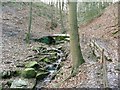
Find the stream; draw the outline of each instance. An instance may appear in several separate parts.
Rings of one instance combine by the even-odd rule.
[[[41,42],[49,45],[50,43],[50,47],[45,47],[41,46],[43,47],[38,47],[35,49],[33,50],[38,53],[36,54],[38,55],[42,55],[46,57],[41,59],[42,61],[43,62],[48,63],[43,66],[44,68],[49,74],[44,78],[42,80],[36,79],[36,83],[35,88],[38,89],[42,88],[43,87],[47,84],[53,79],[54,79],[54,78],[59,71],[59,70],[61,66],[61,62],[65,60],[67,55],[69,54],[67,53],[66,53],[63,47],[67,47],[64,45],[66,41],[67,43],[69,42],[65,40],[68,38],[69,38],[69,36],[61,34],[60,35],[56,34],[57,35],[43,37],[39,39],[35,39],[35,41]],[[54,59],[56,59],[52,61],[51,58]],[[51,62],[49,61],[50,59],[51,61]],[[54,42],[51,42],[52,41]],[[52,44],[54,45],[51,45]]]
[[[57,55],[59,57],[54,63],[46,65],[45,67],[46,69],[49,73],[50,74],[41,81],[37,80],[37,82],[35,87],[36,89],[39,88],[37,89],[43,88],[41,87],[48,83],[54,78],[58,71],[59,71],[61,62],[65,59],[64,55],[65,55],[63,51],[55,48],[51,48],[53,49],[48,49],[48,51],[51,50],[53,50],[57,52],[56,56]]]
[[[40,42],[40,46],[38,47],[33,48],[34,54],[31,56],[27,57],[27,58],[23,64],[30,63],[31,61],[35,63],[34,65],[32,62],[32,66],[30,65],[29,67],[25,67],[26,65],[22,67],[25,71],[26,68],[30,68],[35,69],[36,73],[37,72],[36,76],[33,77],[35,78],[30,78],[31,80],[35,79],[35,83],[33,83],[33,87],[32,86],[30,87],[34,88],[38,90],[45,87],[48,84],[52,81],[59,72],[62,65],[61,66],[62,61],[66,60],[67,55],[69,54],[69,50],[67,50],[68,36],[58,35],[57,36],[47,37],[42,37],[42,39],[36,39],[37,42]],[[119,82],[117,80],[117,71],[115,69],[116,64],[113,62],[111,62],[107,61],[107,67],[108,71],[107,76],[108,76],[108,80],[110,87],[115,87],[118,85],[115,83]],[[94,58],[91,50],[92,50],[90,46],[88,45],[90,44],[89,40],[84,40],[84,41],[81,41],[83,52],[86,62],[90,63],[88,64],[93,64],[97,65],[97,61],[94,61],[98,59],[96,58]],[[101,65],[97,66],[96,65],[96,69],[92,67],[87,70],[89,71],[86,71],[89,76],[88,78],[90,79],[89,82],[90,83],[84,83],[84,85],[100,87],[101,87],[96,80],[97,74],[98,70],[100,70],[102,69],[98,67]],[[16,80],[11,82],[11,86],[8,87],[13,88],[29,88],[27,87],[31,85],[22,85],[20,86],[22,87],[18,87],[18,85],[16,85],[12,84],[15,83],[17,81],[19,81],[20,77],[18,77],[19,79]],[[109,50],[105,50],[109,52],[111,51],[105,46],[109,44],[108,43],[102,42],[98,40],[95,42],[103,48],[107,49]],[[101,77],[98,78],[98,81],[101,81]],[[28,81],[29,79],[25,77],[24,78],[23,80],[27,79]],[[90,50],[91,52],[91,58],[90,55]],[[92,85],[91,84],[91,82],[93,82]],[[84,42],[85,41],[87,41],[89,42]],[[29,76],[28,73],[27,76]],[[21,82],[18,83],[21,84]],[[40,73],[43,72],[42,74]],[[101,73],[103,72],[98,72]],[[94,60],[92,59],[96,59]],[[7,74],[9,74],[8,72]],[[54,42],[51,42],[52,41]],[[113,58],[112,59],[113,61]]]
[[[3,83],[2,88],[34,88],[39,90],[40,88],[44,87],[53,80],[56,75],[59,71],[62,66],[62,61],[66,60],[67,56],[69,52],[69,51],[65,49],[69,48],[65,45],[69,42],[64,39],[69,38],[69,37],[65,35],[55,35],[51,36],[45,36],[41,38],[33,40],[32,38],[32,40],[33,44],[35,42],[39,43],[39,46],[36,47],[36,46],[30,49],[33,53],[33,54],[24,58],[24,62],[16,62],[15,66],[15,70],[8,70],[4,71],[4,70],[0,72],[0,78],[4,80],[6,80],[7,81]]]

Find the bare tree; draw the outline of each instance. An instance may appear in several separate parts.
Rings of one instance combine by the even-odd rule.
[[[70,2],[69,0],[68,5],[69,10],[68,13],[68,20],[69,26],[70,40],[70,49],[72,57],[72,61],[73,65],[72,73],[76,73],[77,69],[78,69],[79,65],[83,64],[85,62],[83,58],[80,45],[79,38],[78,30],[77,21],[77,9],[76,11],[77,7],[77,0],[74,0],[74,2]]]
[[[26,35],[26,43],[30,43],[30,35],[32,22],[32,1],[30,4],[30,11],[29,20],[28,33]]]
[[[60,13],[60,17],[61,29],[61,33],[65,33],[65,30],[63,22],[63,16],[62,12],[64,5],[63,0],[62,1],[62,2],[59,0],[59,7],[60,11],[59,9]],[[62,8],[61,6],[62,3]]]

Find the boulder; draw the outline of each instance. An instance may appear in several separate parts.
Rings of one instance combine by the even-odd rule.
[[[31,68],[38,67],[40,65],[35,61],[29,61],[31,62],[27,62],[25,65],[26,68]]]
[[[8,80],[6,84],[10,87],[13,81],[14,80],[9,80],[9,82]]]
[[[43,63],[51,64],[51,62],[49,58],[47,57],[45,57],[41,59],[40,62],[45,62]]]
[[[7,79],[7,78],[11,78],[11,71],[0,71],[0,78]]]
[[[46,51],[47,49],[48,48],[44,47],[40,46],[42,47],[36,47],[32,48],[32,50],[39,53],[40,52]]]
[[[48,72],[38,72],[36,76],[36,79],[42,80],[50,73]]]
[[[44,62],[48,64],[51,64],[57,60],[59,58],[56,56],[51,56],[43,58],[39,61],[42,62]]]
[[[34,78],[36,76],[36,72],[34,68],[27,68],[23,70],[21,74],[24,78]]]
[[[28,82],[24,80],[20,79],[15,79],[12,83],[10,87],[11,88],[27,88]]]
[[[22,63],[18,63],[17,62],[16,67],[23,67],[26,66]]]
[[[15,77],[18,76],[22,75],[21,74],[21,70],[14,70],[16,71],[11,71],[11,75]]]

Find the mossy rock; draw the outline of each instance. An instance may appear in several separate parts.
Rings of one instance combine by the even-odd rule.
[[[40,58],[39,65],[40,67],[36,69],[38,70],[39,68],[43,68],[48,64],[45,62],[41,61],[41,60]]]
[[[52,50],[47,50],[42,53],[56,53],[58,51],[54,50],[50,49]]]
[[[68,35],[64,34],[57,34],[53,35],[53,36],[56,42],[56,44],[64,43],[66,41],[70,41],[70,37]]]
[[[37,52],[39,51],[40,52],[46,51],[48,49],[45,47],[35,47],[31,49],[34,51]]]
[[[29,61],[31,62],[27,62],[25,65],[26,68],[35,68],[39,67],[39,64],[35,61]]]
[[[53,56],[49,57],[49,58],[51,62],[56,62],[54,61],[58,60],[59,57],[57,56]]]
[[[49,57],[48,59],[47,57],[42,60],[47,63],[51,63]]]
[[[10,87],[10,88],[27,88],[28,82],[24,80],[20,79],[15,79],[12,83]],[[14,89],[16,90],[18,89]],[[22,90],[23,89],[21,89],[21,90]]]
[[[40,68],[36,71],[41,72],[47,72],[46,68]]]
[[[60,41],[64,40],[69,37],[58,36],[54,38],[56,39],[54,40]]]
[[[46,63],[48,64],[51,64],[57,60],[57,57],[55,56],[50,57],[52,56],[48,57],[46,57],[40,60],[41,63],[41,61]]]
[[[36,72],[34,68],[27,68],[23,70],[21,74],[24,78],[34,78],[36,76]]]
[[[11,71],[1,71],[0,74],[0,78],[4,79],[11,78]]]
[[[15,77],[18,76],[22,75],[21,74],[21,70],[14,70],[16,71],[11,71],[11,75]]]
[[[13,81],[14,80],[9,80],[8,82],[7,80],[7,85],[10,87]]]
[[[38,72],[36,76],[36,79],[42,80],[50,73],[48,72]]]
[[[55,53],[51,53],[50,56],[51,57],[57,57],[57,52],[53,52]]]
[[[51,62],[49,58],[47,57],[43,58],[39,61],[41,62],[44,62],[48,64],[51,64]]]
[[[16,65],[16,67],[21,67],[21,68],[25,67],[24,63],[21,63],[17,62]]]

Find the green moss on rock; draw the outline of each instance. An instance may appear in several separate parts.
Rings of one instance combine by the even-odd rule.
[[[27,62],[25,65],[26,68],[31,68],[39,66],[37,62],[35,61],[29,61],[31,62]]]
[[[25,78],[34,78],[36,76],[36,72],[34,68],[27,68],[23,70],[21,75]]]
[[[48,72],[38,72],[36,76],[36,79],[42,80],[50,73]]]

